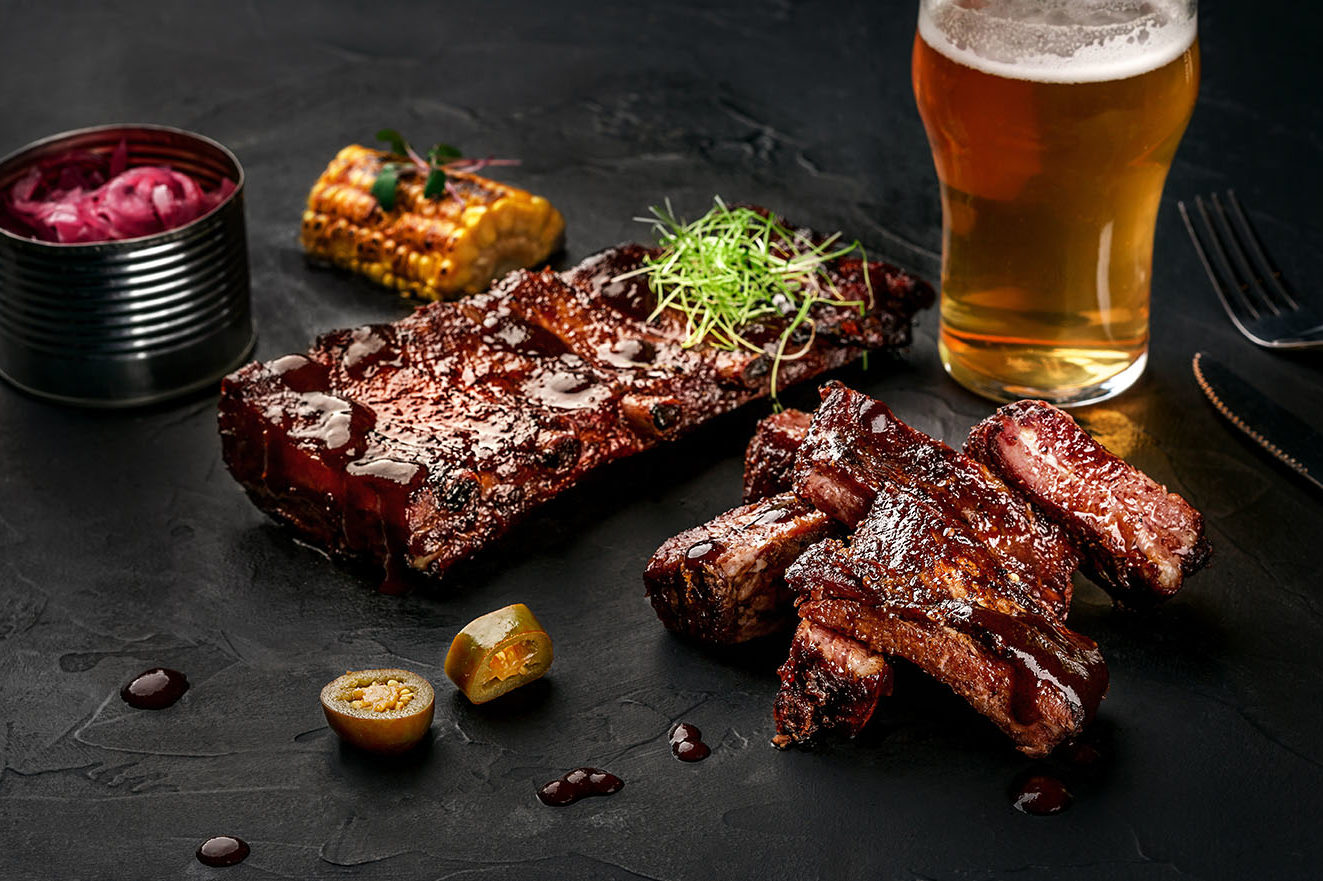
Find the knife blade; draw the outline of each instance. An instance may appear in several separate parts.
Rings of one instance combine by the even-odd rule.
[[[1197,383],[1215,408],[1237,428],[1274,457],[1319,488],[1323,490],[1323,435],[1278,404],[1226,366],[1205,352],[1199,352],[1193,357],[1192,367]]]

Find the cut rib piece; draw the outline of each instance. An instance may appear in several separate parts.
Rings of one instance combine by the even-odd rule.
[[[743,501],[747,503],[792,489],[795,456],[807,433],[811,420],[811,414],[795,409],[788,409],[760,420],[754,435],[746,449],[744,472]]]
[[[1094,642],[1065,628],[1031,588],[1012,579],[963,521],[896,484],[881,486],[868,513],[848,543],[830,538],[811,547],[786,573],[787,584],[800,596],[799,616],[865,644],[875,653],[904,657],[950,687],[1007,733],[1025,754],[1041,757],[1060,743],[1079,734],[1092,719],[1107,688],[1107,668]]]
[[[805,548],[837,530],[834,520],[788,492],[736,508],[703,525],[683,532],[665,542],[649,561],[644,574],[645,588],[661,621],[669,629],[713,644],[737,643],[783,629],[793,619],[791,597],[783,579],[785,570]]]
[[[808,620],[801,620],[796,630],[788,658],[778,672],[781,682],[774,707],[777,734],[772,742],[779,747],[808,743],[825,734],[834,734],[852,738],[862,730],[872,716],[881,697],[891,694],[893,677],[891,667],[885,658],[862,643]]]
[[[726,351],[707,345],[683,347],[688,333],[683,318],[667,312],[649,321],[656,300],[643,279],[616,280],[653,252],[638,245],[606,250],[565,273],[511,273],[490,292],[461,301],[428,305],[396,323],[327,333],[307,353],[245,366],[222,383],[219,419],[225,464],[258,506],[331,554],[369,560],[391,574],[413,570],[436,576],[490,544],[521,518],[607,462],[640,452],[769,392],[771,356],[782,323],[746,331],[767,338],[770,351]],[[812,341],[803,357],[782,364],[777,381],[783,388],[854,360],[868,349],[906,344],[912,315],[934,299],[930,286],[884,264],[841,258],[825,266],[844,300],[865,300],[867,309],[823,304],[812,311]]]
[[[1063,618],[1070,605],[1071,576],[1078,564],[1078,555],[1061,528],[1042,515],[983,465],[898,420],[884,403],[834,382],[824,385],[823,400],[796,459],[795,492],[851,527],[864,517],[881,487],[891,485],[909,488],[922,495],[930,506],[963,523],[983,542],[997,563],[1038,595],[1052,615]]]
[[[1122,605],[1143,605],[1175,595],[1187,577],[1204,565],[1212,549],[1203,534],[1203,517],[1185,500],[1108,451],[1084,431],[1069,415],[1042,401],[1023,401],[1003,407],[971,431],[965,446],[966,453],[984,463],[1065,527],[1083,551],[1085,570]]]

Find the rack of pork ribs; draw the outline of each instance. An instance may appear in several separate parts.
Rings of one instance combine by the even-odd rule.
[[[685,348],[689,329],[683,316],[669,309],[654,317],[656,298],[644,278],[621,279],[654,252],[638,244],[605,250],[563,273],[517,271],[477,297],[423,306],[401,321],[327,333],[305,353],[247,365],[222,382],[219,419],[224,461],[258,507],[336,557],[361,559],[385,571],[384,589],[399,588],[410,569],[435,577],[492,543],[528,512],[561,493],[604,464],[647,449],[769,392],[772,357],[786,324],[779,318],[743,328],[744,336],[764,346],[762,351],[726,351],[705,343]],[[855,360],[866,351],[907,346],[912,317],[933,302],[933,288],[891,265],[841,256],[823,266],[831,282],[816,293],[843,302],[818,304],[789,343],[804,356],[779,364],[778,385],[784,388]]]
[[[807,743],[825,734],[855,736],[892,688],[891,658],[902,658],[944,683],[1004,731],[1028,755],[1041,756],[1085,730],[1108,688],[1108,670],[1095,642],[1066,627],[1074,571],[1080,567],[1124,606],[1138,607],[1172,596],[1209,555],[1201,515],[1181,498],[1100,446],[1067,414],[1039,400],[1006,405],[971,431],[963,453],[904,424],[881,402],[834,382],[823,386],[821,407],[812,415],[788,410],[761,421],[746,454],[745,504],[665,542],[650,560],[643,577],[653,605],[665,626],[705,642],[731,644],[775,632],[799,617],[774,707],[777,746]]]

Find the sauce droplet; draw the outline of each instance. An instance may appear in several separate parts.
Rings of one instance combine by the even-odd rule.
[[[377,366],[402,366],[401,353],[396,345],[394,330],[388,325],[368,325],[351,330],[349,342],[342,356],[342,364],[346,374],[353,379],[363,379]]]
[[[765,511],[752,521],[750,526],[761,525],[769,526],[779,524],[793,519],[795,513],[793,509],[786,507],[776,507]]]
[[[649,252],[635,246],[624,246],[606,251],[584,263],[588,271],[582,275],[579,284],[592,291],[592,296],[616,311],[640,322],[647,322],[656,304],[656,298],[646,280],[639,277],[619,278],[619,276],[639,268]]]
[[[1034,815],[1049,815],[1059,813],[1067,809],[1073,803],[1073,797],[1062,781],[1054,777],[1044,774],[1031,773],[1022,777],[1011,792],[1013,806],[1022,812]]]
[[[586,797],[611,795],[623,788],[624,782],[618,777],[603,770],[589,767],[582,767],[569,772],[565,775],[544,785],[537,793],[539,799],[545,804],[551,806],[566,806]]]
[[[1086,742],[1071,744],[1064,748],[1062,752],[1062,759],[1073,766],[1085,768],[1091,768],[1102,764],[1105,758],[1102,752],[1096,745]]]
[[[178,671],[166,668],[154,668],[145,671],[123,686],[120,693],[123,700],[131,706],[140,709],[160,710],[173,705],[190,687],[185,675]]]
[[[247,843],[238,838],[230,836],[217,836],[207,840],[200,845],[196,852],[197,859],[205,865],[213,867],[226,867],[240,863],[249,855],[250,849]]]
[[[712,540],[704,540],[695,544],[688,549],[685,556],[685,564],[691,568],[697,568],[706,563],[712,564],[724,553],[725,547],[719,542]]]
[[[693,762],[701,761],[710,755],[711,751],[709,746],[703,742],[701,732],[697,727],[688,723],[680,723],[671,731],[670,740],[673,753],[680,761]]]
[[[634,368],[651,363],[656,358],[656,346],[649,341],[638,339],[623,339],[608,343],[604,343],[597,348],[595,353],[599,359],[615,367]]]
[[[267,365],[270,371],[281,379],[286,386],[297,393],[325,392],[329,386],[329,373],[325,365],[311,360],[307,356],[299,354],[290,354],[274,360]]]

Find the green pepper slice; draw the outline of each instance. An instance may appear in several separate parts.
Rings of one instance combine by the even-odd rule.
[[[444,668],[446,674],[472,703],[479,704],[492,700],[542,676],[549,668],[553,659],[552,640],[526,605],[517,603],[482,616],[469,623],[453,640],[447,655]]]
[[[388,668],[348,672],[329,683],[322,690],[320,699],[328,724],[340,738],[360,748],[376,752],[390,753],[408,750],[421,741],[431,726],[434,713],[434,694],[431,684],[415,673],[401,669]]]

